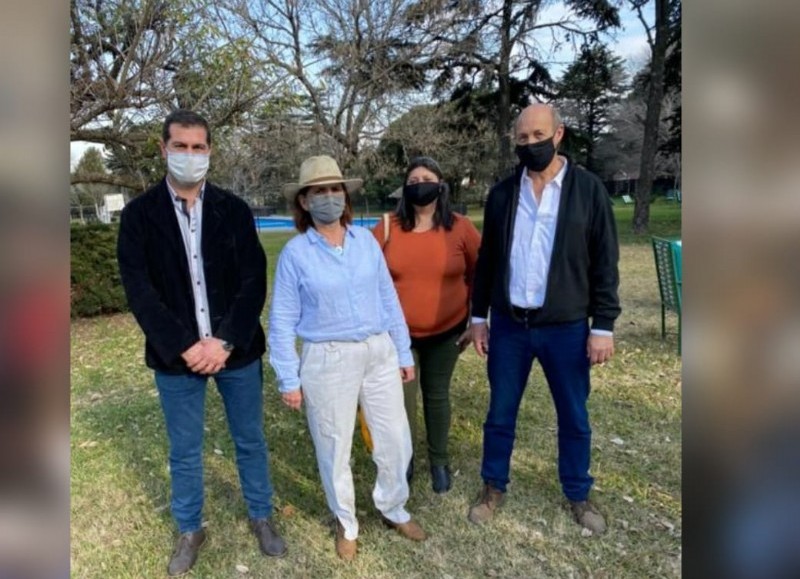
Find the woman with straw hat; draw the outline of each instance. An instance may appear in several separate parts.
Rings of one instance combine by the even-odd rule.
[[[414,380],[414,365],[407,326],[380,248],[368,229],[352,225],[350,195],[361,187],[362,179],[344,179],[334,158],[317,155],[302,162],[298,182],[285,185],[283,193],[293,206],[295,225],[301,234],[288,241],[278,258],[269,323],[270,362],[275,371],[284,403],[297,411],[305,401],[307,418],[328,505],[336,519],[336,552],[344,561],[355,558],[358,526],[350,458],[357,406],[362,407],[374,444],[372,456],[378,470],[372,498],[385,523],[408,539],[422,542],[427,535],[404,508],[410,492],[405,474],[412,453],[409,425],[404,411],[402,381]],[[295,350],[295,340],[299,336],[303,341],[301,358]]]

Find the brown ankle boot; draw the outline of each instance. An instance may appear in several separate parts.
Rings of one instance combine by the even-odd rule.
[[[178,576],[187,573],[193,566],[197,559],[200,548],[206,540],[206,534],[204,528],[197,531],[184,533],[179,536],[173,553],[168,564],[168,576]]]
[[[583,527],[591,531],[595,534],[602,534],[606,532],[607,528],[605,520],[601,513],[597,509],[589,500],[583,501],[570,501],[570,507],[575,521]]]
[[[404,523],[396,523],[382,516],[383,523],[388,527],[397,530],[400,535],[412,541],[424,541],[427,539],[427,535],[420,525],[412,519]]]
[[[476,524],[482,524],[492,519],[496,510],[503,504],[505,497],[505,493],[495,488],[488,484],[485,484],[474,505],[470,508],[468,518],[472,522]]]

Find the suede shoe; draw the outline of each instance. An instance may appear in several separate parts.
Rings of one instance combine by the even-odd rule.
[[[596,508],[589,500],[583,501],[570,501],[570,505],[571,511],[577,523],[596,534],[604,534],[607,528],[606,523],[603,517]]]
[[[431,473],[432,487],[435,493],[440,494],[448,492],[451,487],[451,475],[449,466],[443,465],[431,465],[430,469]]]
[[[251,519],[250,524],[251,531],[256,535],[261,552],[265,555],[273,557],[281,557],[286,554],[287,548],[284,539],[278,534],[270,517]]]
[[[199,550],[206,539],[206,534],[204,529],[200,529],[199,531],[183,533],[178,537],[175,548],[168,565],[168,576],[179,576],[188,572],[196,562]]]
[[[345,538],[345,530],[337,518],[336,524],[335,541],[335,545],[337,556],[341,559],[348,562],[352,561],[356,558],[357,550],[357,540],[350,540]]]
[[[505,499],[505,493],[495,488],[488,484],[485,484],[474,505],[472,505],[469,511],[468,518],[473,524],[482,524],[487,522],[493,518],[495,512],[503,503]]]
[[[396,523],[382,516],[383,523],[388,527],[397,530],[399,534],[408,539],[414,541],[424,541],[427,539],[427,535],[420,525],[412,519],[404,523]]]

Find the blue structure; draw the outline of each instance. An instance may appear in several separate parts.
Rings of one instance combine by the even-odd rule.
[[[282,231],[294,229],[294,222],[292,217],[286,216],[273,215],[265,217],[260,216],[254,217],[256,226],[258,232],[265,231]],[[379,221],[379,217],[354,217],[353,224],[368,228],[372,228]]]

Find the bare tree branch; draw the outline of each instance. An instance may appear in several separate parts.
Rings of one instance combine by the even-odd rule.
[[[143,187],[142,183],[130,177],[126,177],[109,174],[103,174],[98,173],[94,174],[87,174],[71,175],[70,182],[71,185],[87,184],[103,184],[116,186],[134,190],[141,190]]]

